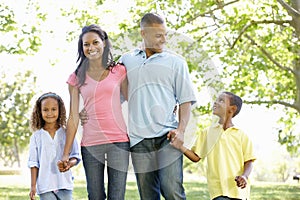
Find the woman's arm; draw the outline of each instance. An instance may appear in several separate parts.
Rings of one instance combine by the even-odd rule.
[[[69,85],[70,103],[70,107],[69,116],[67,121],[66,140],[63,155],[62,161],[66,167],[66,164],[68,164],[70,151],[71,151],[72,146],[77,130],[79,122],[79,91],[76,87]]]

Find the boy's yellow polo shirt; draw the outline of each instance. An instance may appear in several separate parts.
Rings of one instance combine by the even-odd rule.
[[[249,180],[247,187],[243,189],[241,189],[236,186],[235,177],[242,174],[244,170],[244,162],[255,159],[252,143],[248,137],[243,131],[236,127],[232,127],[224,131],[221,125],[215,122],[214,124],[200,133],[192,149],[201,159],[207,157],[207,172],[208,188],[211,199],[220,196],[227,196],[232,198],[249,199],[250,189]]]

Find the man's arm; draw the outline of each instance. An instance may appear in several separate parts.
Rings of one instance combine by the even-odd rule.
[[[169,132],[170,136],[174,137],[175,136],[181,138],[183,142],[184,140],[184,133],[188,123],[190,117],[191,107],[191,102],[186,102],[179,105],[179,123],[177,129],[172,130]]]
[[[179,122],[177,130],[178,130],[180,134],[181,132],[182,134],[184,133],[187,126],[188,122],[190,118],[191,108],[191,102],[186,102],[179,105]]]

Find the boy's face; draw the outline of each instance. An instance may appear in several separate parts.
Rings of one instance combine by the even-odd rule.
[[[226,117],[226,116],[229,112],[232,107],[231,105],[230,107],[230,99],[229,95],[225,94],[226,93],[221,93],[214,103],[213,106],[213,114],[214,114],[220,117]]]

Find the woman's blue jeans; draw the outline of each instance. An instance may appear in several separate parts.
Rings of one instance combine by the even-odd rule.
[[[182,171],[183,158],[182,153],[170,145],[166,135],[155,138],[145,139],[131,148],[131,153],[132,161],[136,176],[138,188],[141,200],[159,200],[161,195],[167,200],[182,200],[186,199],[184,190],[183,185],[183,169]]]
[[[81,147],[81,149],[83,164],[86,176],[88,197],[89,200],[102,200],[106,199],[105,185],[104,180],[104,174],[105,164],[107,167],[108,182],[107,191],[107,199],[112,200],[123,200],[125,197],[126,182],[127,178],[127,173],[129,161],[129,142],[122,142],[118,143],[104,144],[86,147]]]

